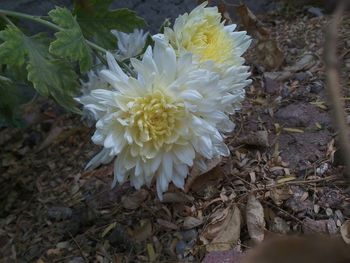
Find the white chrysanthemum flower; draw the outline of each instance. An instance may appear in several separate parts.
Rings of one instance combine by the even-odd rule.
[[[120,61],[133,57],[140,55],[145,46],[147,35],[149,33],[144,33],[143,30],[134,29],[136,30],[132,31],[134,32],[129,34],[115,30],[111,30],[111,33],[117,37],[118,41],[118,49],[119,49],[116,55],[116,58]]]
[[[214,64],[217,71],[224,74],[226,70],[234,66],[241,66],[244,62],[242,55],[247,49],[252,41],[245,31],[233,31],[237,28],[235,24],[225,26],[223,22],[221,22],[221,15],[218,11],[218,7],[205,7],[208,2],[204,2],[189,13],[179,16],[175,21],[173,29],[165,28],[164,34],[169,39],[171,44],[179,54],[189,52],[193,53],[198,62],[203,62],[212,61]]]
[[[173,49],[167,42],[156,40],[154,48],[148,47],[141,61],[134,59],[130,60],[137,74],[136,79],[125,74],[121,69],[111,54],[107,54],[109,69],[101,71],[101,76],[112,86],[112,90],[98,89],[92,91],[88,100],[79,100],[88,108],[98,112],[100,117],[96,124],[96,130],[92,138],[93,142],[104,147],[86,166],[93,169],[102,163],[109,163],[114,157],[114,180],[112,186],[130,179],[131,184],[138,189],[145,184],[149,186],[155,180],[159,199],[168,188],[170,182],[180,188],[184,188],[184,180],[187,176],[190,168],[196,161],[204,158],[211,159],[216,156],[229,156],[229,151],[224,142],[222,132],[229,132],[235,127],[225,112],[233,112],[237,96],[232,94],[232,88],[222,84],[218,73],[202,68],[192,62],[192,54],[184,54],[178,57]],[[244,68],[237,67],[235,73],[235,81],[233,85],[246,85],[248,74]]]
[[[95,72],[91,70],[91,71],[88,72],[88,80],[84,82],[85,81],[81,81],[81,86],[82,96],[78,98],[76,98],[77,101],[85,105],[83,109],[82,118],[82,119],[86,121],[89,127],[90,127],[102,116],[103,110],[101,110],[101,107],[97,107],[96,101],[91,98],[90,94],[92,90],[97,89],[103,89],[110,90],[111,86],[106,82],[101,80],[100,76]]]

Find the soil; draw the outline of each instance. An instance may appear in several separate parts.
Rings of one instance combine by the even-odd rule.
[[[243,215],[238,243],[228,252],[210,252],[203,234],[210,226],[215,214],[234,205],[244,214],[247,209],[247,197],[254,193],[264,209],[267,235],[284,234],[319,233],[336,236],[340,234],[340,227],[350,216],[350,195],[348,184],[343,175],[343,164],[337,153],[338,147],[325,87],[325,73],[322,59],[325,31],[331,17],[327,15],[315,16],[303,8],[292,9],[283,9],[259,15],[260,19],[281,48],[284,56],[283,64],[273,71],[285,72],[301,58],[310,53],[314,56],[313,62],[291,74],[283,80],[272,79],[261,61],[257,57],[254,43],[247,55],[247,64],[251,66],[253,84],[245,90],[247,95],[241,110],[233,118],[237,127],[227,139],[232,155],[213,164],[213,169],[204,174],[191,179],[187,186],[187,192],[171,187],[161,203],[157,198],[154,187],[135,191],[128,183],[111,189],[113,164],[102,166],[92,171],[84,170],[85,165],[100,149],[90,141],[94,129],[88,127],[77,117],[65,112],[50,100],[42,98],[24,107],[24,117],[28,125],[25,129],[0,128],[0,262],[150,262],[155,256],[155,262],[212,262],[220,258],[226,262],[234,262],[243,256],[241,251],[252,246],[252,238]],[[124,4],[145,15],[152,31],[157,29],[165,16],[174,17],[193,8],[195,1],[176,1],[160,6],[158,1],[130,1]],[[349,84],[350,68],[350,17],[346,16],[341,24],[338,45],[340,72],[343,79],[345,99],[350,95],[345,87]],[[16,1],[21,5],[30,1]]]

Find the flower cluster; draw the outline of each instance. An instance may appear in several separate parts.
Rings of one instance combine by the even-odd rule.
[[[87,168],[95,168],[100,165],[114,161],[114,176],[113,185],[129,180],[134,187],[138,189],[145,184],[149,186],[155,181],[160,200],[171,182],[178,188],[182,188],[191,167],[195,165],[205,170],[205,160],[220,156],[228,156],[230,152],[224,141],[224,134],[233,130],[235,125],[228,116],[240,108],[240,103],[244,97],[244,88],[250,83],[248,67],[243,66],[244,60],[241,56],[249,46],[250,39],[245,32],[234,32],[235,25],[225,26],[221,21],[221,16],[216,7],[206,7],[205,3],[196,8],[189,14],[185,14],[177,18],[173,28],[165,28],[164,33],[153,36],[154,47],[148,46],[141,59],[131,58],[130,61],[134,76],[125,73],[116,61],[122,53],[123,59],[137,55],[142,49],[140,43],[146,39],[140,31],[129,37],[118,32],[117,36],[129,41],[119,41],[121,53],[117,56],[107,53],[108,68],[101,70],[91,83],[95,87],[87,94],[77,99],[96,121],[96,130],[92,138],[94,143],[104,147],[87,165]]]

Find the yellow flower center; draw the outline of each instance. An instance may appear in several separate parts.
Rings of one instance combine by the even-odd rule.
[[[190,40],[185,47],[188,50],[199,56],[201,62],[211,60],[218,64],[222,64],[226,62],[232,58],[233,54],[233,45],[232,40],[229,36],[228,33],[223,30],[220,25],[210,25],[209,23],[205,23],[194,32]]]
[[[156,146],[161,146],[165,140],[173,135],[175,130],[177,121],[183,114],[183,106],[175,103],[171,101],[170,97],[166,96],[161,91],[157,91],[145,97],[135,99],[131,111],[132,126],[137,135],[139,141],[144,142],[152,140]]]

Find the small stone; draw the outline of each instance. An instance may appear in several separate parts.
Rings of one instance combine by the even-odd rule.
[[[328,163],[324,163],[322,164],[316,169],[316,173],[318,176],[322,176],[326,173],[329,168],[329,167]]]
[[[315,16],[316,17],[320,17],[324,15],[321,9],[316,7],[310,7],[309,9],[308,7],[308,11],[307,9],[308,13],[309,13]]]
[[[327,208],[326,211],[327,216],[329,216],[333,215],[333,210],[331,208]]]
[[[179,240],[176,245],[176,254],[179,255],[184,255],[187,245],[185,241],[181,240]]]
[[[313,82],[310,86],[310,92],[316,94],[318,94],[324,87],[323,83],[319,81],[317,81]]]
[[[335,214],[340,221],[343,222],[344,222],[344,217],[341,211],[339,210],[335,210]]]
[[[272,227],[271,227],[274,232],[282,234],[288,234],[286,233],[290,232],[290,227],[285,220],[279,217],[275,217],[273,220]]]
[[[195,229],[191,229],[191,230],[181,232],[181,233],[183,240],[188,242],[193,240],[197,239],[197,235],[198,235],[197,231]]]
[[[270,78],[265,78],[265,89],[268,94],[273,95],[278,93],[280,88],[280,84],[276,81]]]
[[[317,215],[318,214],[320,210],[320,206],[316,204],[314,206],[314,211]]]
[[[304,81],[310,76],[305,72],[299,72],[295,74],[295,79],[299,81],[300,82]]]
[[[281,94],[282,98],[286,98],[290,96],[290,91],[288,87],[287,86],[283,86],[281,90]]]

